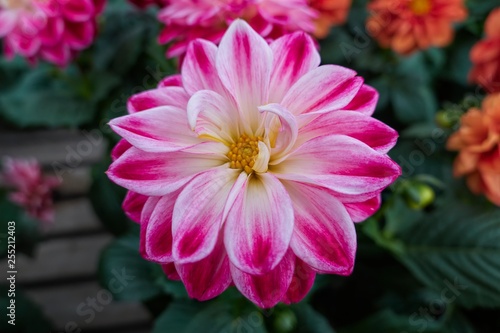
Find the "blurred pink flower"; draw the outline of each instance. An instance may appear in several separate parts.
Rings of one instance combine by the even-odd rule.
[[[96,34],[96,16],[102,11],[105,0],[0,0],[0,38],[3,38],[4,50],[5,55],[10,58],[17,54],[27,58],[30,62],[35,63],[37,59],[42,59],[62,67],[67,65],[78,52],[91,44]]]
[[[141,225],[141,253],[146,259],[163,264],[164,271],[170,279],[181,279],[191,297],[204,301],[217,296],[233,283],[248,299],[266,309],[280,302],[298,302],[307,294],[317,273],[348,275],[353,269],[357,244],[354,224],[372,215],[380,206],[380,192],[400,175],[400,167],[386,155],[396,141],[398,133],[372,116],[379,94],[350,69],[332,65],[319,66],[320,58],[312,39],[301,31],[284,36],[269,44],[243,20],[235,20],[228,29],[217,48],[212,42],[200,39],[190,43],[182,67],[182,74],[166,78],[158,88],[135,95],[129,101],[129,115],[111,120],[110,125],[123,139],[113,151],[114,160],[107,173],[112,180],[130,191],[124,203],[125,211]]]
[[[262,36],[269,39],[276,39],[284,34],[296,31],[315,32],[315,19],[320,14],[308,5],[308,0],[176,0],[161,10],[159,20],[166,25],[160,35],[159,40],[161,44],[173,42],[167,53],[167,57],[175,57],[185,54],[189,42],[199,38],[203,38],[218,44],[221,38],[231,22],[238,18],[244,19]]]
[[[9,194],[9,199],[14,203],[24,208],[29,215],[44,222],[53,222],[54,218],[54,210],[52,196],[53,189],[60,185],[60,181],[55,177],[51,177],[43,176],[39,163],[34,159],[28,159],[30,160],[5,158],[3,166],[3,171],[0,176],[4,184],[13,189],[13,192]]]

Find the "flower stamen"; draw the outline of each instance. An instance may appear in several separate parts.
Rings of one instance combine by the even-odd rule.
[[[432,7],[432,5],[431,0],[411,0],[410,5],[410,7],[413,13],[417,15],[424,15],[429,13]]]
[[[259,154],[259,141],[263,141],[263,137],[248,136],[244,134],[230,146],[230,150],[227,155],[230,160],[230,168],[237,169],[242,169],[248,174],[252,173],[256,158]]]

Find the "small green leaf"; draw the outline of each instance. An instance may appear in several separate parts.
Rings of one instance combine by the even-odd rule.
[[[204,304],[189,300],[178,300],[171,303],[165,311],[155,321],[152,333],[165,333],[169,332],[181,333],[185,333],[187,328],[192,320],[200,311],[207,306]]]
[[[296,333],[336,333],[333,329],[326,318],[311,307],[310,305],[301,303],[293,306],[291,308],[294,312],[297,318],[297,326]]]
[[[163,293],[160,285],[156,282],[161,271],[157,265],[143,259],[139,253],[139,240],[137,235],[129,234],[116,240],[111,244],[102,252],[99,265],[99,277],[102,285],[112,292],[116,299],[121,300],[143,301],[148,300]]]

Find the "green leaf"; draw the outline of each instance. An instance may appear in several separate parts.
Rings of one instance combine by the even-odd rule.
[[[452,317],[447,321],[446,326],[449,331],[449,333],[475,333],[476,331],[466,317],[462,314],[456,310],[455,310]]]
[[[291,307],[295,314],[297,318],[297,328],[295,332],[300,333],[335,333],[328,321],[325,317],[313,309],[310,305],[306,304],[298,304]]]
[[[71,75],[67,73],[57,73],[51,67],[42,66],[27,73],[16,86],[12,87],[9,92],[0,97],[0,110],[2,116],[19,127],[38,126],[56,127],[69,126],[76,126],[90,122],[93,118],[95,111],[95,106],[91,99],[80,95],[77,85],[79,82],[80,77]]]
[[[41,222],[30,217],[24,212],[22,208],[12,203],[4,196],[0,196],[0,210],[3,220],[0,224],[0,258],[7,256],[8,244],[8,237],[12,235],[8,235],[8,221],[15,221],[15,240],[16,252],[22,252],[32,257],[36,246],[40,239],[40,235],[39,226]]]
[[[155,321],[152,333],[167,333],[165,332],[185,333],[191,321],[206,305],[204,304],[189,300],[178,300],[171,303],[165,311]]]
[[[376,332],[391,333],[418,333],[422,332],[433,333],[442,333],[442,331],[438,329],[433,321],[429,322],[427,320],[416,317],[411,317],[411,316],[396,314],[393,310],[387,309],[379,312],[371,316],[352,326],[340,330],[340,333],[364,333],[371,332],[376,328]]]
[[[415,83],[409,80],[402,81],[397,84],[392,85],[391,98],[392,103],[396,117],[402,122],[407,124],[412,123],[433,121],[434,116],[438,109],[436,99],[429,86],[423,85],[415,85]]]
[[[156,282],[159,276],[163,274],[159,266],[143,259],[139,253],[139,240],[137,235],[130,234],[116,240],[111,244],[102,252],[99,265],[99,277],[101,284],[112,292],[116,299],[121,300],[144,301],[162,294],[162,287]]]
[[[25,60],[20,57],[17,57],[12,60],[8,60],[4,58],[0,58],[0,78],[2,78],[0,81],[0,91],[3,92],[9,89],[18,82],[19,78],[21,77],[30,69]]]
[[[461,202],[452,202],[429,215],[414,223],[412,227],[402,231],[398,238],[403,242],[403,252],[398,254],[398,257],[416,277],[426,285],[434,290],[447,293],[449,299],[468,308],[480,306],[487,307],[500,307],[500,287],[498,283],[500,279],[500,209],[496,208],[486,212],[483,207],[468,204]]]
[[[459,31],[452,46],[449,51],[447,64],[448,64],[442,74],[447,78],[461,85],[468,85],[468,75],[472,67],[472,63],[470,59],[470,51],[473,46],[479,39],[471,34],[464,31]]]
[[[105,16],[106,20],[103,28],[98,38],[95,43],[92,56],[96,70],[101,71],[105,70],[113,72],[117,74],[125,74],[136,62],[143,49],[145,38],[147,31],[148,22],[155,22],[149,15],[125,7],[111,10],[108,11]]]
[[[159,285],[161,286],[164,292],[176,298],[184,299],[189,297],[185,288],[184,284],[180,281],[174,281],[170,280],[164,275],[163,274],[164,278],[160,278],[158,281]]]
[[[213,301],[209,303],[200,304],[189,300],[176,300],[159,316],[152,333],[176,332],[177,333],[234,333],[243,332],[266,333],[262,314],[258,309],[253,306],[245,306],[242,311],[235,311],[234,304],[220,301]]]
[[[92,184],[89,193],[90,200],[97,215],[107,230],[116,235],[122,235],[127,231],[131,223],[124,213],[121,205],[126,194],[126,190],[110,181],[105,172],[110,162],[110,159],[105,159],[103,162],[93,167],[92,172]]]
[[[379,99],[377,105],[377,111],[382,110],[388,107],[390,102],[390,94],[391,84],[390,79],[386,76],[380,76],[382,77],[366,82],[374,88],[379,92]]]

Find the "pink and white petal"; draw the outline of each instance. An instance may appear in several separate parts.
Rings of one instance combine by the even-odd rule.
[[[271,153],[269,148],[268,147],[264,142],[260,141],[259,140],[258,146],[259,152],[256,158],[255,159],[255,163],[253,167],[252,168],[255,172],[259,173],[263,173],[267,172],[269,165],[269,161],[271,157]]]
[[[185,88],[172,86],[172,87],[159,88],[142,92],[138,94],[136,94],[129,98],[127,105],[128,111],[130,114],[162,106],[171,106],[185,109],[189,100],[189,96],[184,89]]]
[[[340,134],[349,136],[363,142],[374,149],[382,153],[387,153],[396,143],[399,134],[393,129],[380,121],[376,119],[356,111],[336,111],[323,114],[300,129],[299,139],[297,144],[301,144],[316,137],[332,134]]]
[[[161,197],[148,197],[141,213],[140,222],[140,241],[139,252],[143,258],[148,259],[146,251],[146,238],[147,226],[154,210]]]
[[[278,159],[289,152],[294,146],[298,136],[298,125],[294,115],[280,104],[273,103],[267,105],[261,106],[257,109],[261,112],[269,112],[266,116],[266,129],[265,131],[270,137],[273,159]],[[278,117],[279,121],[278,122],[280,126],[275,128],[272,124],[275,117]]]
[[[162,269],[169,280],[180,281],[181,279],[177,271],[174,263],[167,263],[169,264],[164,264],[162,265]]]
[[[357,203],[345,203],[344,205],[346,208],[354,223],[361,222],[365,220],[371,216],[380,209],[381,202],[381,194],[365,201]]]
[[[16,51],[11,39],[7,37],[5,37],[3,43],[4,44],[3,47],[4,56],[7,60],[11,60],[14,58],[15,54]],[[36,60],[30,59],[29,58],[31,66],[32,65],[36,65]]]
[[[315,138],[305,143],[293,152],[280,164],[273,166],[272,170],[278,178],[308,183],[328,188],[335,192],[336,197],[343,202],[360,202],[372,198],[389,185],[401,174],[401,168],[386,155],[378,152],[359,140],[343,135],[328,135]]]
[[[184,187],[176,201],[173,214],[172,228],[173,238],[173,253],[175,261],[182,264],[196,262],[208,256],[213,250],[218,238],[219,232],[224,221],[223,216],[225,206],[232,187],[241,172],[240,170],[228,168],[216,168],[200,174]]]
[[[61,67],[66,66],[69,62],[71,58],[71,51],[68,45],[65,45],[61,43],[52,47],[44,47],[40,49],[41,54],[44,59],[48,61],[56,64]]]
[[[142,150],[149,152],[169,152],[176,151],[190,147],[202,142],[193,131],[189,130],[187,119],[186,111],[176,107],[166,106],[162,106],[156,108],[113,119],[109,123],[110,127],[118,134],[134,146]]]
[[[230,266],[232,278],[236,287],[242,294],[261,308],[271,308],[282,300],[290,285],[293,277],[294,271],[295,257],[293,253],[289,250],[276,267],[272,270],[262,275],[252,275],[241,270],[236,266],[232,262]]]
[[[133,146],[127,141],[123,139],[121,139],[115,146],[112,150],[111,153],[111,157],[114,162],[117,158],[118,158],[130,148]]]
[[[21,35],[15,35],[10,38],[11,43],[10,44],[14,49],[18,53],[26,57],[30,57],[34,56],[41,50],[42,44],[40,38],[33,37]],[[59,59],[64,59],[69,58],[69,51],[66,55],[66,48],[61,46],[59,47],[47,48],[43,48],[42,51],[43,53],[47,52],[49,54],[45,57],[50,57],[50,61],[57,63],[59,63]]]
[[[238,116],[235,106],[230,104],[226,99],[215,91],[207,90],[199,90],[189,100],[187,108],[187,117],[190,128],[195,131],[198,136],[210,138],[226,143],[232,143],[234,138],[240,136]]]
[[[347,110],[351,110],[360,112],[370,117],[374,112],[376,108],[377,102],[379,98],[379,93],[372,87],[364,84],[360,89],[354,99],[343,109]]]
[[[83,22],[91,20],[95,12],[95,8],[92,0],[65,0],[59,2],[62,3],[61,10],[66,19],[73,22]]]
[[[324,65],[310,71],[304,75],[290,88],[280,104],[296,115],[311,113],[319,113],[342,109],[350,103],[357,94],[363,83],[362,77],[356,77],[356,72],[352,70],[339,66],[333,65]]]
[[[230,265],[222,240],[222,235],[219,236],[219,241],[209,255],[200,261],[194,263],[180,264],[176,262],[176,268],[185,286],[189,296],[198,300],[203,301],[213,298],[219,295],[229,287],[232,281],[230,270]]]
[[[318,271],[343,275],[349,275],[352,271],[354,266],[356,247],[356,232],[352,221],[347,211],[340,201],[336,199],[333,193],[326,189],[296,182],[283,182],[293,202],[295,221],[294,231],[290,245],[296,255],[307,264]]]
[[[146,226],[145,243],[145,253],[148,260],[160,263],[164,263],[173,262],[174,260],[172,253],[173,246],[172,223],[174,207],[175,203],[180,191],[176,191],[160,198],[151,214]],[[141,226],[146,223],[143,220]]]
[[[94,0],[94,12],[96,15],[102,13],[106,4],[106,0]]]
[[[316,276],[316,272],[312,270],[309,266],[296,256],[295,261],[295,265],[294,274],[292,280],[288,289],[286,293],[281,301],[286,304],[297,303],[301,301],[308,293],[311,289],[313,285]]]
[[[182,79],[182,75],[180,74],[175,74],[177,75],[172,75],[165,78],[160,81],[158,85],[158,88],[161,88],[173,86],[181,87],[183,86]]]
[[[53,46],[58,43],[63,35],[65,28],[65,24],[64,20],[60,17],[55,17],[51,18],[47,18],[47,22],[44,28],[39,32],[38,36],[41,40],[43,44],[49,46]]]
[[[270,44],[271,49],[273,53],[273,62],[270,87],[270,94],[269,101],[278,103],[282,100],[286,93],[298,79],[308,72],[319,66],[321,60],[313,39],[303,32],[297,32],[292,34],[286,35],[276,40]]]
[[[10,33],[15,27],[18,19],[18,15],[17,12],[13,11],[5,10],[0,10],[0,37],[3,37]]]
[[[274,269],[282,259],[288,249],[293,229],[293,210],[291,201],[285,189],[279,180],[269,173],[251,176],[236,198],[233,206],[228,215],[225,226],[225,243],[229,258],[233,264],[241,270],[250,274],[264,274]]]
[[[143,208],[145,204],[149,197],[130,191],[128,191],[122,204],[122,207],[126,215],[133,221],[137,223],[140,223],[141,216]]]
[[[225,162],[221,156],[217,154],[200,154],[184,152],[158,153],[148,153],[133,147],[128,150],[114,162],[110,166],[106,173],[111,180],[119,185],[137,193],[150,196],[162,196],[177,190],[198,174],[209,169],[223,165]]]
[[[216,62],[217,70],[222,82],[227,89],[234,97],[238,105],[245,122],[249,124],[252,129],[256,130],[259,125],[259,120],[260,116],[257,107],[261,105],[267,104],[269,93],[269,87],[272,64],[272,52],[267,42],[250,27],[245,21],[237,19],[232,23],[222,39],[217,53]]]
[[[211,90],[223,95],[225,94],[225,89],[221,81],[217,72],[216,63],[217,46],[213,43],[202,39],[197,39],[190,43],[185,56],[182,66],[182,75],[183,85],[188,93],[191,95],[200,90]]]
[[[94,22],[82,22],[74,23],[66,22],[64,32],[64,40],[70,45],[72,49],[81,50],[85,48],[91,44],[95,34],[96,27]]]

